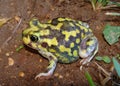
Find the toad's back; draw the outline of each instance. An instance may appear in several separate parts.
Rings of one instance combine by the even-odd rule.
[[[92,34],[92,33],[91,29],[88,28],[84,26],[82,22],[81,21],[77,21],[65,18],[57,18],[55,19],[54,19],[50,21],[49,21],[43,25],[46,28],[42,28],[39,30],[40,38],[40,42],[41,46],[40,47],[45,49],[47,52],[51,52],[52,53],[57,57],[59,62],[65,63],[69,63],[75,61],[79,58],[79,51],[80,43],[84,37],[90,34]]]

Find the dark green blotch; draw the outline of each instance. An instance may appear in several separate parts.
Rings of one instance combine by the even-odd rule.
[[[59,22],[58,19],[59,18],[54,18],[51,23],[51,24],[56,26]]]
[[[37,26],[39,21],[38,20],[34,20],[32,21],[33,25]]]

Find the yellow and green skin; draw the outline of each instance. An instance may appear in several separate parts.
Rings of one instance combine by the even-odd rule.
[[[30,26],[30,27],[24,30],[22,34],[22,37],[24,44],[34,49],[38,50],[38,51],[41,55],[49,60],[48,72],[46,73],[40,73],[34,78],[39,78],[42,76],[51,76],[53,73],[56,67],[57,62],[64,63],[70,63],[74,62],[79,59],[79,57],[83,58],[81,61],[81,65],[83,65],[91,61],[91,60],[97,52],[98,50],[98,43],[97,39],[93,34],[91,30],[87,24],[80,21],[75,20],[68,18],[63,18],[59,17],[61,18],[57,18],[50,20],[46,23],[41,23],[36,19],[32,19],[29,24]]]

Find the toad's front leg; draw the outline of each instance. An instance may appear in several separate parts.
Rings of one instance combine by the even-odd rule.
[[[49,66],[47,68],[48,71],[45,73],[39,73],[35,78],[35,79],[43,77],[48,77],[52,75],[53,74],[57,64],[57,57],[56,57],[52,54],[51,53],[47,53],[47,56],[46,54],[48,61],[49,59]]]

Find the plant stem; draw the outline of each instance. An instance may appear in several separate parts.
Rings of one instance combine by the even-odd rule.
[[[120,16],[120,13],[112,12],[106,12],[105,15],[117,16]]]

